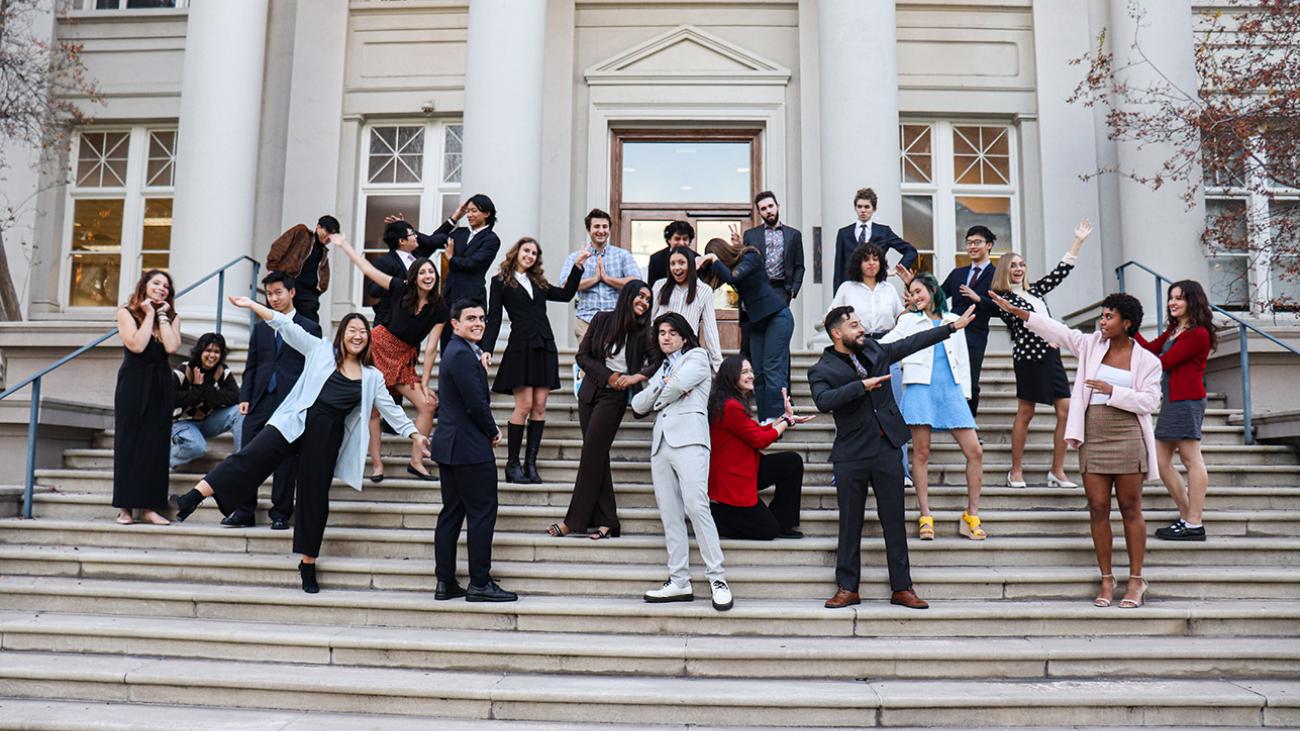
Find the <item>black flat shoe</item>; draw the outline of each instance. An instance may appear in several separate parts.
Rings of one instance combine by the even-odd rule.
[[[380,472],[369,475],[368,478],[372,483],[379,483],[383,481],[385,477],[384,472]]]
[[[312,594],[319,593],[320,589],[316,577],[316,567],[315,563],[309,564],[300,561],[298,568],[302,584],[302,588],[305,593]]]
[[[252,516],[245,515],[238,513],[233,513],[220,521],[221,526],[236,528],[247,528],[254,527],[255,524]]]
[[[412,466],[408,464],[406,468],[407,473],[416,478],[423,481],[432,482],[437,481],[437,478],[432,475],[432,473],[421,473]]]
[[[444,601],[462,597],[466,597],[466,589],[454,581],[450,582],[437,581],[435,589],[435,600],[440,601]]]
[[[183,523],[199,506],[205,498],[197,489],[192,489],[185,493],[178,495],[173,494],[169,496],[169,502],[176,507],[176,520]]]
[[[518,595],[503,589],[494,581],[489,581],[487,585],[481,587],[470,585],[466,593],[466,602],[510,602],[517,601]]]
[[[277,518],[277,519],[272,520],[270,528],[277,531],[289,529],[290,526],[286,520]]]
[[[800,531],[796,529],[788,529],[780,532],[777,537],[781,539],[800,539],[804,538],[804,534]]]

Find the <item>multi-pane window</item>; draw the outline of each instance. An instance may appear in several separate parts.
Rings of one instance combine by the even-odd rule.
[[[459,202],[462,159],[462,123],[436,121],[416,124],[376,124],[364,129],[366,155],[362,176],[358,209],[361,213],[360,236],[365,254],[372,259],[388,251],[383,239],[386,217],[400,214],[420,231],[427,233],[436,227],[454,211]],[[371,304],[366,297],[362,304]]]
[[[183,8],[188,5],[188,0],[76,0],[75,9],[80,10],[124,10],[147,9],[174,9]]]
[[[921,255],[919,265],[922,270],[941,274],[954,267],[968,264],[964,241],[966,230],[975,225],[986,225],[997,237],[993,252],[995,259],[1001,254],[1015,249],[1018,236],[1018,182],[1016,178],[1014,129],[1008,125],[943,121],[908,121],[900,124],[900,157],[903,211],[901,215],[902,235],[917,248]]]
[[[111,307],[124,303],[142,270],[169,267],[176,141],[176,129],[138,127],[127,129],[98,130],[91,128],[80,131],[74,140],[64,237],[67,242],[65,301],[71,307]]]

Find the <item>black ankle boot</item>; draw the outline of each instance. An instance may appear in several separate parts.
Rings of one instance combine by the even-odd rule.
[[[310,564],[300,561],[298,568],[302,584],[302,588],[305,593],[314,594],[320,591],[316,576],[316,566],[314,562]]]
[[[507,423],[507,460],[505,468],[505,482],[510,483],[524,483],[528,481],[519,461],[519,453],[525,429],[523,425]]]
[[[196,489],[192,489],[185,493],[178,495],[173,494],[169,496],[169,502],[177,508],[176,520],[183,523],[199,506],[206,497]]]
[[[525,454],[524,472],[528,481],[535,484],[543,482],[538,472],[536,463],[545,426],[545,421],[529,421],[527,427],[527,438]]]

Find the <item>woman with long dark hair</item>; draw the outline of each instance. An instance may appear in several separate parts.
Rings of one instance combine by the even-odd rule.
[[[814,416],[796,416],[787,394],[783,394],[786,408],[782,417],[767,425],[758,424],[753,415],[753,370],[750,362],[738,353],[724,359],[714,379],[707,406],[711,445],[709,491],[711,512],[721,537],[760,540],[803,537],[798,530],[804,465],[800,455],[794,451],[763,453],[791,427],[810,421]],[[772,500],[765,504],[757,494],[770,486],[776,487]]]
[[[174,371],[176,419],[172,426],[171,437],[170,468],[174,469],[205,454],[207,450],[207,440],[228,431],[232,433],[235,452],[241,448],[243,416],[239,412],[240,389],[238,382],[226,363],[228,348],[224,337],[220,333],[208,332],[198,338],[185,364]]]
[[[645,282],[635,278],[622,288],[613,311],[596,313],[574,357],[585,376],[578,394],[580,427],[583,435],[583,444],[573,493],[564,521],[548,526],[547,534],[558,537],[577,531],[587,531],[593,540],[620,536],[621,528],[617,516],[610,464],[610,449],[626,411],[630,392],[636,392],[657,368],[657,364],[646,365],[651,304],[651,289]]]
[[[1093,602],[1096,607],[1111,607],[1116,584],[1112,569],[1111,491],[1122,514],[1129,565],[1129,579],[1120,608],[1142,607],[1149,583],[1141,576],[1146,543],[1146,528],[1141,505],[1143,481],[1157,477],[1155,440],[1150,416],[1160,404],[1161,363],[1156,357],[1137,345],[1134,339],[1140,328],[1143,314],[1141,303],[1131,295],[1115,293],[1103,299],[1098,330],[1088,335],[1042,314],[1017,307],[990,290],[992,302],[1026,323],[1030,330],[1048,342],[1056,342],[1076,355],[1079,365],[1072,391],[1065,436],[1068,444],[1080,450],[1080,466],[1089,507],[1091,533],[1101,575],[1101,587]]]
[[[695,261],[698,254],[686,247],[678,246],[670,250],[667,264],[668,276],[654,283],[652,288],[654,304],[652,314],[655,319],[666,312],[678,312],[698,335],[701,346],[707,350],[712,369],[716,371],[722,362],[722,358],[712,288],[700,280]]]
[[[490,283],[486,330],[480,346],[485,353],[492,353],[501,328],[503,309],[510,316],[511,330],[492,388],[492,392],[514,395],[514,408],[507,424],[507,460],[504,471],[506,483],[542,483],[536,463],[545,426],[546,405],[550,391],[560,388],[558,351],[546,311],[547,302],[568,303],[575,296],[590,249],[584,248],[579,252],[562,288],[551,285],[544,275],[541,250],[535,238],[523,237],[506,253],[499,270]],[[520,464],[520,449],[527,424],[527,442],[524,463]]]
[[[170,438],[174,399],[168,355],[178,351],[181,345],[180,322],[174,308],[175,289],[170,275],[165,270],[151,269],[142,275],[127,303],[116,314],[118,332],[124,346],[124,358],[118,372],[114,398],[113,506],[119,509],[118,524],[132,524],[137,509],[145,522],[165,526],[170,522],[157,512],[168,504]]]
[[[255,500],[256,490],[286,458],[299,455],[299,468],[293,550],[302,556],[298,568],[304,592],[317,593],[316,565],[328,516],[330,486],[334,477],[360,491],[369,429],[366,416],[376,407],[397,433],[412,440],[423,458],[429,455],[429,442],[389,396],[382,373],[372,365],[371,332],[368,320],[358,312],[343,316],[332,341],[310,334],[286,316],[245,297],[230,297],[231,305],[252,310],[282,337],[285,344],[306,356],[302,375],[260,433],[249,444],[214,468],[190,492],[170,497],[182,522],[208,497],[215,496],[223,516]]]
[[[1201,284],[1192,280],[1182,280],[1171,285],[1168,294],[1168,322],[1165,331],[1153,341],[1148,341],[1139,333],[1133,337],[1142,346],[1159,357],[1163,369],[1162,386],[1163,404],[1154,432],[1160,477],[1179,510],[1180,518],[1169,526],[1156,530],[1155,537],[1166,540],[1204,541],[1206,537],[1202,517],[1208,484],[1208,473],[1201,453],[1202,425],[1206,407],[1205,373],[1208,356],[1219,344],[1209,300]],[[1173,465],[1173,457],[1176,452],[1187,471],[1186,484]]]
[[[449,318],[449,307],[439,292],[439,269],[429,258],[417,257],[403,276],[393,276],[379,270],[346,242],[340,234],[331,237],[340,250],[374,283],[385,289],[385,296],[389,301],[387,322],[372,329],[370,349],[375,366],[384,377],[386,387],[409,400],[416,409],[416,429],[427,437],[432,429],[433,418],[437,403],[436,394],[428,388],[441,333]],[[370,418],[370,441],[369,450],[372,466],[371,481],[378,482],[383,479],[383,466],[380,445],[379,412],[372,412]],[[419,444],[413,444],[406,472],[417,479],[431,481],[435,479],[424,465]],[[415,369],[419,346],[424,343],[424,375],[418,375]]]

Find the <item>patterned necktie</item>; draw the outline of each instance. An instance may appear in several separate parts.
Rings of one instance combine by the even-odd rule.
[[[863,244],[867,243],[867,237],[866,233],[867,229],[867,224],[860,224],[859,229],[858,243]]]
[[[866,379],[870,377],[869,373],[861,363],[856,355],[850,355],[849,358],[855,369],[860,379]]]

